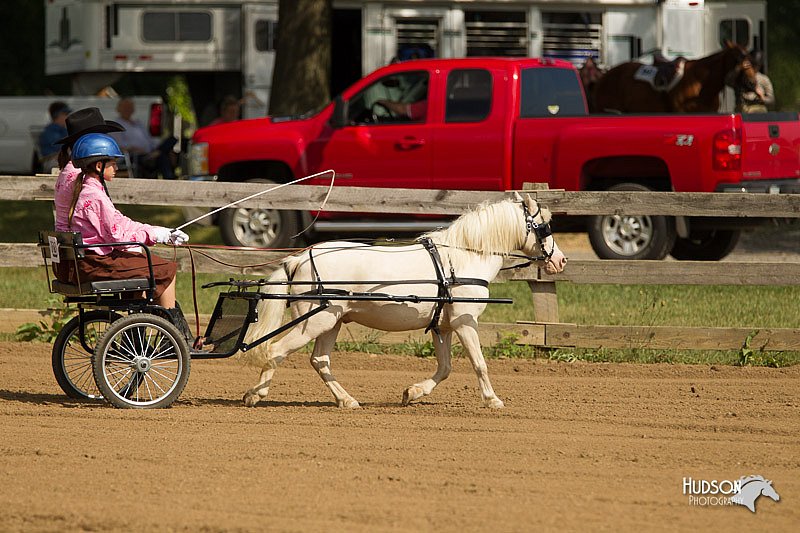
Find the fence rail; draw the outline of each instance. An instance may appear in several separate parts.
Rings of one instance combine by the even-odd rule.
[[[515,334],[519,343],[552,347],[560,346],[623,348],[688,349],[738,349],[749,341],[751,347],[772,350],[800,350],[800,329],[782,328],[720,328],[580,325],[560,323],[558,313],[557,282],[588,284],[769,285],[795,285],[800,283],[800,262],[724,262],[616,261],[585,260],[570,262],[563,273],[548,277],[541,269],[530,267],[511,272],[498,280],[526,281],[531,288],[534,307],[534,321],[492,326],[490,335]],[[800,195],[780,195],[737,193],[573,192],[546,190],[526,191],[556,214],[571,215],[615,214],[619,213],[656,215],[800,218]],[[383,189],[336,186],[325,208],[331,211],[402,213],[460,214],[485,201],[498,201],[509,193],[485,191]],[[210,207],[222,205],[264,189],[264,184],[198,182],[124,179],[113,181],[112,192],[117,203],[132,204]],[[205,250],[210,255],[229,265],[221,265],[198,254],[194,256],[197,271],[259,276],[268,274],[284,254],[280,252]],[[318,209],[328,187],[297,185],[286,187],[248,202],[242,206],[306,210]],[[54,180],[52,176],[0,176],[0,200],[52,200]],[[0,267],[22,267],[40,264],[41,258],[34,244],[0,244]],[[182,272],[190,269],[189,253],[184,249],[178,249],[176,259]],[[174,250],[156,249],[158,254],[173,258]],[[397,334],[386,337],[396,341]]]

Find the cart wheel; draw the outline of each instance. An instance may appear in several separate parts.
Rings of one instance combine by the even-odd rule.
[[[111,323],[122,317],[119,314],[107,311],[94,310],[84,313],[83,318],[86,347],[80,342],[80,317],[75,317],[65,324],[55,340],[52,352],[52,366],[55,377],[60,387],[68,397],[78,399],[98,399],[102,398],[93,378],[91,358],[99,340],[108,328]]]
[[[180,395],[188,380],[190,369],[190,359],[188,346],[176,328],[166,318],[144,313],[127,316],[113,323],[99,342],[93,358],[93,372],[97,386],[104,398],[119,408],[160,408],[170,406]]]

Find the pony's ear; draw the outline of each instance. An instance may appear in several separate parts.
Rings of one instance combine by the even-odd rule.
[[[527,208],[533,212],[537,209],[535,209],[536,204],[529,194],[526,194],[525,197],[524,202],[529,207]]]
[[[736,45],[732,40],[728,39],[727,38],[724,42],[724,47],[727,48],[734,48]]]
[[[523,200],[522,198],[517,191],[513,191],[514,199],[515,201],[522,202]]]

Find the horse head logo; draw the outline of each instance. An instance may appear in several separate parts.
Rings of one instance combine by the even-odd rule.
[[[775,501],[779,501],[780,497],[772,485],[772,481],[766,480],[761,476],[757,475],[741,477],[739,481],[741,488],[739,493],[731,498],[731,502],[747,507],[751,512],[755,513],[755,503],[758,497],[762,495],[769,497]]]

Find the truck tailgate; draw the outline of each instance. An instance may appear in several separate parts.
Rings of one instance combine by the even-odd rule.
[[[797,113],[770,113],[742,114],[743,139],[742,152],[742,177],[743,181],[794,178],[800,178],[800,121]]]

